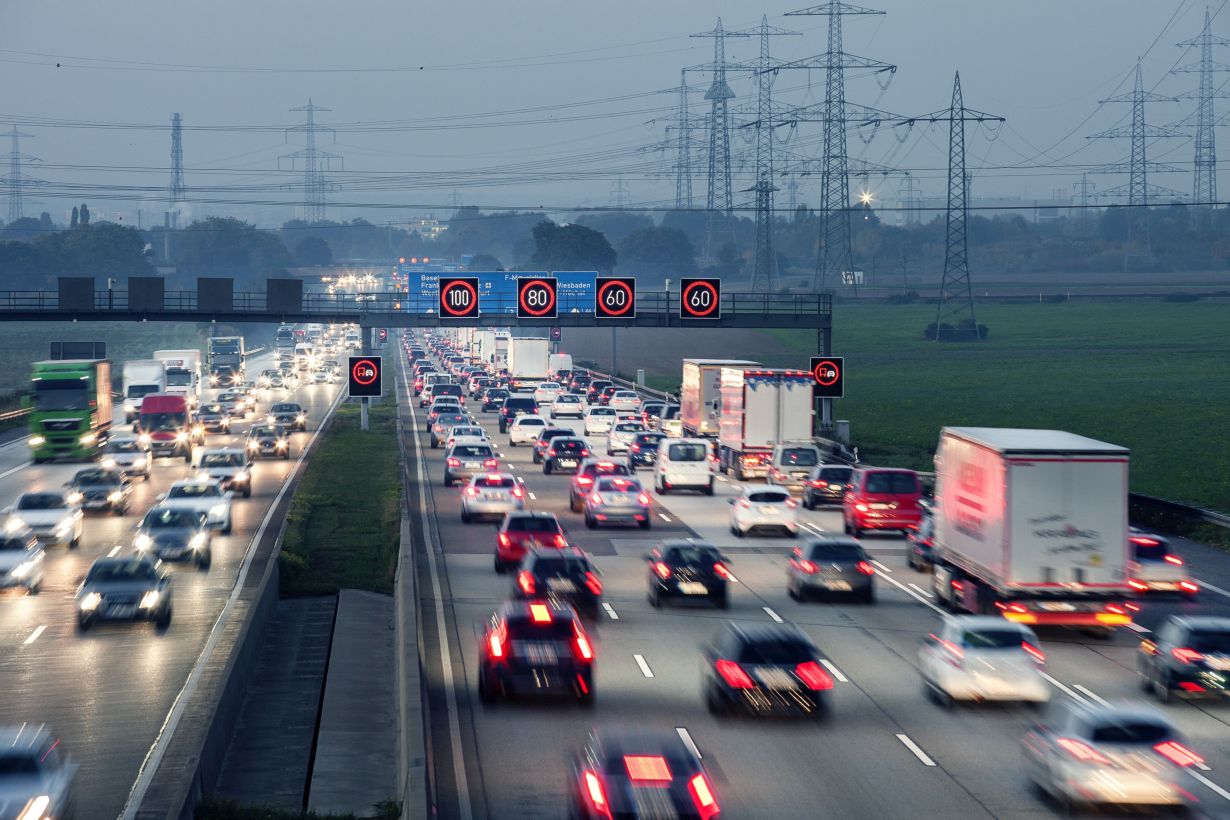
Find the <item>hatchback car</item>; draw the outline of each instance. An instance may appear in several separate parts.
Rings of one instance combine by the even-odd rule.
[[[99,465],[105,468],[122,470],[127,475],[141,475],[147,482],[150,476],[152,459],[149,445],[141,441],[140,437],[127,435],[114,435],[109,438],[103,449]]]
[[[607,434],[617,421],[617,412],[612,408],[597,406],[590,406],[585,412],[583,429],[585,435]]]
[[[875,571],[870,558],[858,542],[848,537],[812,538],[794,549],[787,570],[787,591],[792,599],[801,601],[819,594],[839,594],[855,597],[867,603],[873,602],[875,597]]]
[[[823,667],[819,651],[805,633],[793,625],[769,623],[729,623],[704,651],[704,690],[707,709],[711,714],[724,715],[736,710],[755,715],[785,714],[823,717],[827,710],[827,692],[833,688],[833,680]]]
[[[551,415],[553,419],[568,417],[580,419],[584,418],[584,404],[579,396],[572,394],[561,394],[554,401],[551,407]]]
[[[728,608],[728,587],[733,578],[728,568],[729,560],[711,543],[691,539],[675,539],[660,543],[643,556],[648,563],[648,601],[654,608],[660,607],[663,600],[670,598],[681,600],[705,600],[722,609]]]
[[[539,436],[547,426],[546,420],[542,417],[537,415],[521,415],[516,417],[508,428],[509,446],[516,446],[520,444],[527,444],[532,446]]]
[[[821,453],[816,446],[809,444],[784,444],[775,446],[769,460],[766,481],[771,485],[787,487],[793,490],[803,490],[806,486],[812,469],[821,463]]]
[[[949,615],[935,632],[928,635],[918,653],[919,669],[928,694],[943,705],[949,705],[954,701],[1001,701],[1024,702],[1039,706],[1049,701],[1052,689],[1044,677],[1045,657],[1036,634],[1028,626],[1007,621],[997,616]]]
[[[225,406],[216,402],[209,402],[201,405],[196,416],[197,420],[204,428],[206,432],[229,433],[231,428],[231,415]]]
[[[641,410],[641,399],[635,391],[631,390],[616,390],[611,395],[607,405],[618,411],[631,411],[639,414]]]
[[[131,484],[121,471],[95,468],[87,468],[77,472],[71,481],[64,486],[69,490],[68,498],[70,502],[78,505],[85,511],[103,511],[122,516],[128,514],[131,491]]]
[[[589,618],[596,619],[601,603],[603,587],[596,570],[585,553],[578,549],[570,547],[563,549],[531,549],[525,557],[512,587],[512,597],[525,599],[546,598],[564,601]]]
[[[135,621],[140,620],[153,621],[161,631],[169,626],[172,619],[172,595],[171,578],[160,570],[156,560],[148,556],[134,555],[123,557],[101,557],[93,563],[75,595],[78,629],[85,631],[98,621],[109,620]]]
[[[534,464],[542,463],[544,453],[549,447],[551,441],[556,438],[574,437],[574,433],[571,429],[548,426],[543,427],[532,444],[533,449],[532,460]]]
[[[485,431],[481,426],[470,424],[453,426],[447,431],[444,443],[444,447],[451,447],[460,440],[479,439],[489,443],[489,439]]]
[[[650,529],[652,525],[650,498],[636,478],[618,476],[598,477],[593,487],[584,500],[584,520],[587,528],[594,529],[602,524],[613,523],[637,524],[641,529]]]
[[[253,425],[249,432],[246,443],[246,450],[250,458],[266,457],[286,459],[290,458],[290,441],[289,434],[284,427],[271,424]]]
[[[243,419],[250,410],[249,406],[250,402],[247,396],[239,392],[223,392],[218,395],[216,402],[229,417]]]
[[[292,431],[306,431],[308,422],[307,414],[300,404],[292,402],[274,403],[270,408],[266,421],[272,424],[280,425]]]
[[[851,485],[853,468],[845,466],[827,465],[817,465],[809,471],[804,485],[802,502],[805,509],[813,510],[825,504],[841,504],[847,491]]]
[[[40,590],[43,582],[45,567],[45,553],[33,531],[26,527],[13,527],[0,532],[0,589],[21,587],[31,594],[37,594]]]
[[[504,400],[508,398],[509,393],[506,389],[498,387],[488,387],[482,392],[480,410],[483,412],[496,412],[500,410],[503,404]]]
[[[1162,536],[1133,529],[1129,536],[1131,555],[1128,565],[1129,585],[1140,594],[1167,593],[1177,594],[1190,601],[1198,597],[1199,585],[1189,572],[1183,559],[1170,549],[1168,541]]]
[[[865,530],[897,530],[906,531],[919,524],[922,514],[920,505],[921,489],[917,475],[913,470],[867,468],[854,471],[851,486],[843,500],[843,525],[846,533],[859,538]]]
[[[525,489],[521,480],[509,473],[490,472],[472,476],[462,492],[461,517],[463,523],[469,523],[482,516],[498,516],[502,519],[505,514],[524,510]]]
[[[618,421],[613,425],[608,433],[606,450],[608,455],[614,455],[620,453],[626,453],[630,448],[637,433],[645,432],[645,428],[642,422],[638,420],[628,420],[626,421]]]
[[[533,390],[533,399],[540,405],[551,405],[563,391],[561,386],[556,382],[542,382]]]
[[[1152,637],[1141,642],[1137,666],[1142,677],[1142,688],[1164,703],[1176,695],[1230,697],[1230,618],[1220,617],[1170,615]]]
[[[666,402],[658,400],[648,400],[641,403],[641,417],[647,428],[651,430],[656,429],[656,420],[661,416],[662,410],[666,407]]]
[[[203,570],[211,565],[212,528],[205,513],[192,507],[164,503],[148,510],[137,526],[133,542],[134,549],[139,553],[152,555],[161,560],[176,561],[190,561]]]
[[[506,433],[516,418],[521,415],[539,415],[539,407],[532,397],[514,395],[510,394],[503,402],[499,411],[499,429],[500,433]]]
[[[632,472],[624,460],[611,458],[601,459],[591,458],[581,462],[574,477],[570,482],[569,505],[572,512],[581,512],[584,506],[585,498],[591,491],[595,482],[599,477],[610,476],[631,476]]]
[[[8,516],[5,527],[29,527],[41,543],[66,545],[71,549],[76,549],[80,544],[84,528],[82,508],[72,503],[65,492],[23,492],[12,505],[4,510]]]
[[[492,446],[487,443],[478,443],[458,442],[448,449],[445,460],[443,483],[445,487],[451,487],[456,481],[465,479],[475,475],[488,473],[499,469],[499,460]]]
[[[251,497],[252,489],[251,463],[244,451],[240,449],[221,448],[208,450],[202,452],[198,465],[198,478],[217,481],[223,489],[242,495],[246,498]]]
[[[650,431],[642,431],[635,434],[628,449],[629,464],[635,469],[639,467],[652,467],[656,463],[659,443],[667,437],[663,433]]]
[[[797,503],[788,491],[778,488],[745,487],[739,497],[730,499],[730,530],[735,536],[742,537],[757,529],[777,532],[790,537],[797,536],[798,529]]]
[[[437,419],[443,414],[463,414],[464,412],[459,403],[452,397],[444,397],[443,399],[432,402],[424,417],[424,432],[430,432]]]
[[[596,399],[593,403],[608,407],[610,400],[615,393],[621,390],[613,384],[610,384],[602,389],[602,391],[597,395]]]
[[[547,475],[555,473],[575,473],[579,468],[581,463],[591,454],[584,439],[573,436],[552,438],[550,445],[543,454],[543,473]]]
[[[577,613],[566,603],[542,599],[507,601],[491,618],[479,646],[478,692],[481,702],[488,703],[500,698],[530,695],[563,695],[573,697],[582,705],[592,705],[594,697],[594,648]]]
[[[609,387],[613,387],[612,381],[606,380],[600,380],[591,380],[586,388],[586,402],[591,405],[595,405],[600,403],[600,398],[604,391]]]
[[[520,511],[507,514],[497,532],[494,565],[496,572],[501,574],[510,568],[519,566],[526,552],[533,547],[566,548],[568,544],[566,532],[553,513]]]

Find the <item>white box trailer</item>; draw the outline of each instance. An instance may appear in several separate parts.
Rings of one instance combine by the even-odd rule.
[[[684,359],[681,384],[680,407],[681,429],[683,436],[717,437],[719,433],[719,419],[721,407],[721,370],[726,367],[753,368],[763,367],[758,363],[746,360],[700,359]]]
[[[539,383],[549,378],[549,340],[545,338],[523,338],[513,337],[508,342],[507,357],[510,380],[510,391],[517,392],[532,391]]]
[[[1108,629],[1131,622],[1129,577],[1128,478],[1128,449],[1063,431],[1019,429],[956,427],[943,429],[936,456],[935,559],[934,589],[938,600],[952,608],[1005,617],[1022,623]]]
[[[813,377],[808,371],[781,369],[747,368],[739,366],[720,368],[719,460],[721,469],[739,480],[767,476],[775,445],[791,442],[811,443],[813,420]]]
[[[202,358],[201,351],[196,349],[156,350],[152,357],[165,365],[167,382],[166,393],[185,396],[189,407],[195,407],[200,399],[202,372],[201,368]]]
[[[163,361],[155,359],[125,361],[122,366],[122,383],[123,395],[122,406],[126,423],[131,423],[139,416],[140,406],[144,396],[153,393],[167,392],[167,381],[166,368]]]

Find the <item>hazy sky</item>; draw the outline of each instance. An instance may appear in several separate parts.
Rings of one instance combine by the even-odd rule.
[[[678,86],[681,68],[710,62],[713,42],[686,35],[710,29],[719,14],[728,30],[752,27],[767,13],[771,24],[803,32],[803,36],[775,38],[773,54],[791,60],[823,52],[825,17],[782,17],[791,8],[721,0],[623,0],[611,2],[455,0],[451,2],[221,0],[199,3],[122,0],[7,0],[0,8],[0,124],[31,134],[21,148],[45,161],[25,171],[49,184],[26,212],[50,211],[60,221],[74,201],[89,200],[93,213],[133,221],[140,206],[148,225],[168,183],[170,112],[183,112],[186,179],[192,199],[267,203],[255,208],[195,202],[194,214],[238,211],[267,225],[291,216],[298,176],[280,156],[301,147],[279,130],[303,121],[291,108],[312,101],[329,109],[319,120],[340,125],[335,136],[322,134],[322,147],[345,157],[329,199],[363,207],[330,209],[330,217],[401,221],[422,210],[445,211],[454,193],[466,205],[562,207],[608,205],[621,169],[632,204],[674,203],[673,154],[637,148],[660,142],[677,96],[651,93]],[[1192,63],[1200,55],[1173,45],[1199,33],[1205,4],[1187,0],[883,0],[885,16],[845,18],[845,51],[896,64],[899,70],[886,92],[870,76],[847,81],[849,100],[912,116],[948,106],[953,70],[961,70],[967,105],[1009,118],[994,143],[971,130],[969,149],[975,195],[1050,197],[1054,188],[1069,192],[1083,170],[1127,157],[1128,141],[1090,141],[1085,136],[1113,126],[1128,114],[1129,105],[1096,106],[1104,96],[1130,91],[1133,62],[1143,54],[1145,85],[1173,95],[1196,86],[1196,76],[1164,76],[1177,62]],[[899,145],[892,129],[881,128],[868,145],[852,134],[850,154],[913,169],[926,196],[942,193],[947,129],[918,127]],[[783,71],[774,82],[778,100],[794,103],[823,101],[822,74]],[[820,124],[802,125],[781,147],[802,156],[817,153]],[[1150,154],[1191,168],[1191,139],[1161,140]],[[1176,121],[1193,109],[1187,102],[1152,104],[1148,119],[1159,124]],[[744,72],[731,75],[738,106],[752,102],[752,79]],[[730,40],[731,58],[754,61],[757,42]],[[1150,181],[1190,191],[1190,174],[1157,174]],[[816,202],[819,177],[800,178],[799,200]],[[872,181],[878,199],[893,201],[899,179]],[[1093,176],[1100,190],[1124,183],[1127,176]],[[1230,35],[1230,11],[1214,18],[1214,30]],[[696,176],[695,196],[703,204],[704,180]],[[694,114],[706,107],[699,93],[691,101]],[[747,148],[739,132],[732,145]]]

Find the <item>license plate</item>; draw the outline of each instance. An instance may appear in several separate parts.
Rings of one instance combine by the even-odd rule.
[[[555,648],[548,644],[528,644],[524,649],[527,660],[533,665],[554,664],[557,662],[557,656]]]
[[[571,468],[577,466],[577,462],[572,459],[561,459],[558,463],[560,467]]]
[[[568,579],[558,578],[549,578],[547,584],[549,589],[556,592],[572,592],[576,590],[574,582]]]
[[[1042,602],[1040,605],[1041,609],[1050,612],[1071,612],[1076,610],[1076,606],[1070,603],[1062,602]]]
[[[762,514],[776,514],[777,510],[773,507],[768,505],[761,505],[759,508],[759,512]]]
[[[771,668],[759,668],[755,670],[755,674],[762,684],[771,690],[791,690],[797,688],[797,682],[791,674],[783,669]]]
[[[135,606],[131,605],[121,605],[119,606],[112,606],[108,608],[108,614],[113,617],[120,618],[124,618],[131,617],[135,611]]]
[[[883,503],[873,503],[869,505],[871,509],[877,509],[881,510],[888,509],[893,509],[895,506],[895,504]]]
[[[469,469],[476,469],[481,465],[477,462],[465,462],[464,466]]]
[[[680,593],[688,595],[704,595],[708,593],[708,589],[703,583],[697,582],[680,582],[678,586]]]
[[[484,492],[481,497],[487,501],[494,501],[503,500],[503,494],[494,492]]]
[[[1150,582],[1149,586],[1153,589],[1161,591],[1173,591],[1178,589],[1178,584],[1175,582]]]
[[[609,496],[609,503],[613,505],[623,505],[628,503],[629,495],[620,493]]]
[[[850,582],[841,580],[824,581],[826,589],[834,591],[850,591],[852,588]]]

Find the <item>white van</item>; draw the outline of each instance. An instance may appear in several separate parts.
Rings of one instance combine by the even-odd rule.
[[[661,495],[677,489],[697,489],[708,495],[713,495],[716,460],[712,457],[711,440],[703,438],[665,438],[659,444],[654,473],[654,490]]]

